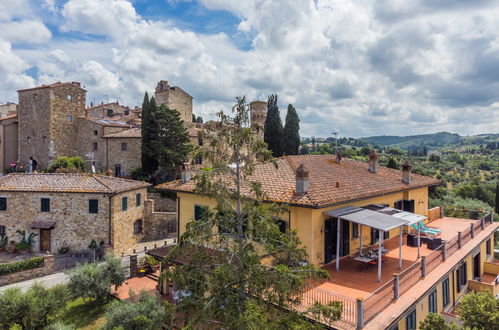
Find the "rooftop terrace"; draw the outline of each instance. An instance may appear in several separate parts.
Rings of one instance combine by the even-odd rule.
[[[402,259],[402,269],[399,268],[399,236],[391,238],[384,242],[384,248],[388,250],[382,264],[381,281],[378,281],[378,274],[376,266],[367,267],[363,266],[351,256],[341,258],[339,271],[336,270],[335,262],[322,267],[330,273],[330,279],[323,283],[310,289],[304,293],[301,309],[305,309],[316,301],[324,303],[335,300],[343,302],[343,311],[342,320],[332,326],[343,329],[354,328],[357,323],[361,322],[365,325],[371,320],[376,318],[376,324],[381,328],[389,325],[378,319],[383,315],[388,319],[385,309],[392,304],[394,296],[394,274],[399,274],[399,298],[396,305],[400,305],[401,301],[410,295],[409,304],[424,293],[428,284],[435,283],[441,278],[441,271],[448,271],[455,264],[451,263],[451,257],[458,258],[460,254],[466,255],[489,234],[493,232],[499,225],[492,222],[492,217],[488,215],[479,220],[475,220],[445,217],[434,220],[426,224],[429,227],[436,228],[442,231],[436,237],[442,239],[444,244],[433,250],[429,249],[426,244],[421,244],[419,259],[417,247],[407,246],[407,234],[403,234]],[[363,299],[363,315],[359,318],[357,298]],[[422,262],[426,263],[426,276],[422,277]],[[458,235],[461,235],[461,248],[459,248]]]

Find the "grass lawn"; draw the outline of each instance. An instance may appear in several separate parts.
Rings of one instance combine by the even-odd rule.
[[[93,300],[87,299],[79,298],[67,304],[67,309],[56,317],[55,319],[62,322],[75,325],[77,329],[86,329],[84,330],[98,329],[105,324],[105,319],[104,314],[108,305],[114,301],[112,300],[104,305],[97,305]]]

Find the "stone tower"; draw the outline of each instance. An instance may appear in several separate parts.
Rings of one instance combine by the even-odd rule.
[[[155,100],[158,105],[164,104],[171,109],[175,109],[179,112],[184,123],[192,123],[192,101],[193,97],[177,86],[169,86],[168,81],[162,80],[157,84],[155,91]]]
[[[263,101],[258,101],[258,100],[250,103],[250,114],[251,124],[257,124],[263,128],[264,126],[267,114],[267,102]]]
[[[19,160],[27,165],[31,156],[34,159],[38,169],[43,169],[50,165],[57,156],[77,156],[77,148],[78,140],[76,123],[77,116],[85,116],[86,90],[82,89],[79,82],[56,83],[18,91],[19,100],[18,113],[19,126],[18,137]]]

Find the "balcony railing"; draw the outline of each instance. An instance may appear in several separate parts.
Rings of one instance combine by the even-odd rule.
[[[457,236],[449,240],[435,249],[431,254],[424,256],[399,274],[394,274],[393,278],[374,291],[365,299],[357,299],[356,301],[350,298],[317,288],[310,289],[303,295],[302,302],[303,306],[310,307],[315,301],[326,304],[331,301],[340,301],[343,305],[343,312],[341,321],[361,328],[395,300],[410,289],[419,281],[426,276],[473,238],[485,228],[494,222],[492,214],[488,214],[471,223],[469,228],[462,232],[458,232]],[[327,324],[329,327],[334,325]]]

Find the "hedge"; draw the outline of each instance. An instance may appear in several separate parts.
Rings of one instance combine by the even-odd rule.
[[[4,275],[30,269],[41,267],[44,265],[44,260],[43,256],[39,256],[41,257],[35,257],[18,261],[7,263],[0,264],[0,275]]]

